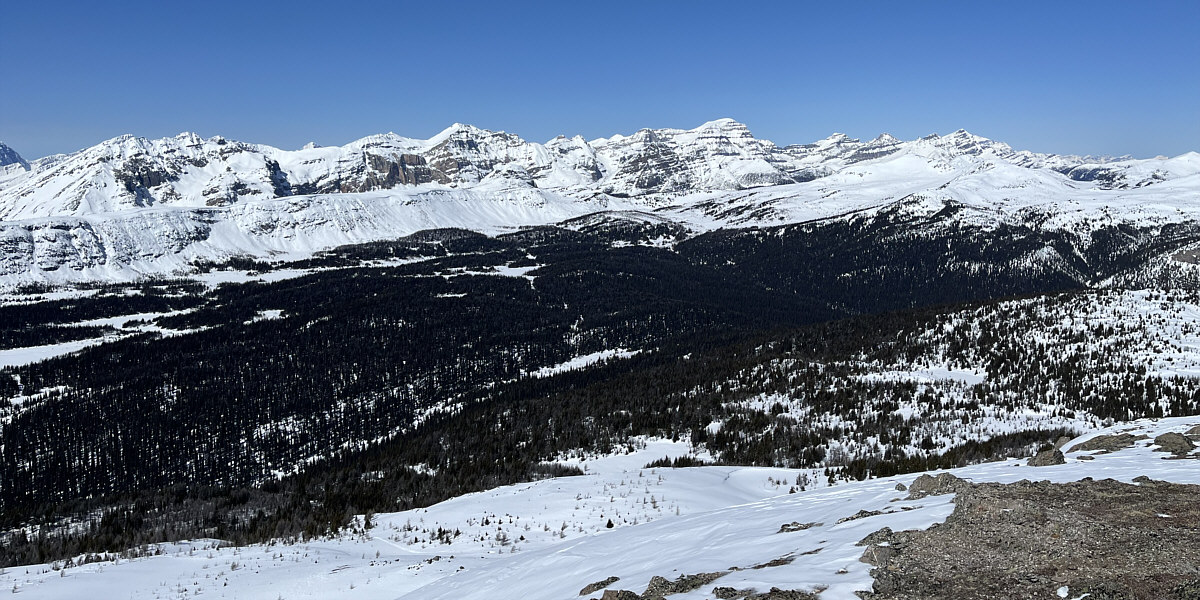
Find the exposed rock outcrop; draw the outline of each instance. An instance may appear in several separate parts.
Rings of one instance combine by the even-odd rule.
[[[1183,434],[1173,432],[1170,432],[1159,435],[1154,439],[1155,451],[1166,452],[1179,456],[1185,456],[1195,449],[1195,444]]]
[[[1133,446],[1135,442],[1144,439],[1148,439],[1149,436],[1124,433],[1113,435],[1103,435],[1097,436],[1071,447],[1067,452],[1090,451],[1098,451],[1115,452]]]
[[[923,598],[935,599],[1044,597],[1063,586],[1069,589],[1071,598],[1090,593],[1095,598],[1177,598],[1196,589],[1195,566],[1200,562],[1200,486],[1141,479],[1136,485],[1109,480],[1057,484],[1025,481],[1009,484],[989,483],[958,488],[954,511],[944,524],[922,531],[893,532],[881,530],[863,540],[868,546],[861,560],[875,566],[873,592],[863,597],[880,599]]]
[[[581,596],[586,596],[607,587],[613,583],[617,582],[620,578],[615,576],[611,576],[603,580],[589,584],[582,589],[579,594]]]
[[[918,499],[928,496],[956,493],[971,487],[970,482],[959,478],[949,473],[941,473],[935,477],[927,474],[923,474],[917,477],[908,489],[909,493],[907,499],[911,500]]]

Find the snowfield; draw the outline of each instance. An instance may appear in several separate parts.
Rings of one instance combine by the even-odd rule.
[[[855,543],[884,526],[897,530],[923,529],[944,520],[953,510],[950,494],[907,500],[896,484],[911,484],[918,474],[825,486],[819,472],[722,466],[675,469],[642,467],[656,458],[686,455],[687,443],[648,439],[632,454],[569,459],[588,474],[509,486],[452,499],[428,508],[372,517],[373,527],[364,530],[361,515],[354,530],[338,538],[226,548],[214,539],[158,545],[158,555],[66,567],[61,563],[9,568],[0,574],[0,585],[28,598],[238,598],[271,600],[303,598],[571,600],[593,582],[619,577],[609,588],[641,592],[655,575],[675,580],[679,575],[729,571],[723,576],[691,592],[669,596],[674,600],[711,599],[713,587],[819,590],[823,599],[853,599],[855,591],[871,589],[870,567],[859,560],[865,549]],[[1165,432],[1184,432],[1200,424],[1200,416],[1124,423],[1074,439],[1064,449],[1101,434],[1132,433],[1150,436],[1129,448],[1110,453],[1067,452],[1066,464],[1031,468],[1020,458],[951,470],[957,476],[973,482],[1009,483],[1025,479],[1070,482],[1088,477],[1129,482],[1138,477],[1200,485],[1199,463],[1153,451],[1153,438]],[[881,511],[864,518],[858,511]],[[600,598],[601,590],[582,597]]]

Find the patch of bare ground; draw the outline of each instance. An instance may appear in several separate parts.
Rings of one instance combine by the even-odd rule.
[[[859,543],[868,546],[861,560],[875,566],[873,592],[860,594],[863,598],[888,599],[1059,598],[1057,591],[1065,585],[1072,599],[1089,593],[1089,600],[1141,599],[1200,599],[1200,486],[1154,481],[1142,476],[1134,485],[1108,480],[1055,484],[1048,482],[995,483],[955,485],[955,509],[946,522],[922,531],[877,531]]]

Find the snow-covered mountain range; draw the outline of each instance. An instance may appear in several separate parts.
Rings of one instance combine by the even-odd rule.
[[[186,270],[196,260],[219,260],[233,256],[299,256],[341,244],[392,238],[431,228],[460,227],[491,233],[557,222],[600,211],[652,211],[698,232],[723,227],[785,224],[827,218],[906,202],[933,215],[949,202],[970,209],[963,217],[983,224],[1036,219],[1041,226],[1065,228],[1102,222],[1166,223],[1193,219],[1200,207],[1200,154],[1141,160],[1048,155],[1025,151],[962,131],[904,142],[886,134],[865,142],[837,134],[811,144],[782,146],[753,137],[745,125],[723,118],[690,130],[651,129],[594,140],[558,137],[541,145],[512,135],[457,123],[426,141],[382,133],[338,147],[309,146],[293,151],[188,133],[158,140],[121,136],[75,153],[27,161],[3,145],[0,151],[0,281],[13,282],[121,279]]]

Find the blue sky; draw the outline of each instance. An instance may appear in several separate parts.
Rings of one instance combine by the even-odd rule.
[[[599,137],[650,127],[688,128],[726,115],[747,123],[756,135],[782,144],[811,142],[837,131],[868,140],[884,131],[905,139],[962,128],[1027,149],[1057,153],[1159,155],[1200,149],[1200,2],[804,2],[450,2],[241,2],[8,2],[0,24],[0,138],[29,158],[78,149],[123,133],[159,138],[186,130],[295,149],[307,142],[341,144],[372,133],[388,131],[427,138],[457,120],[543,142],[559,134]]]

